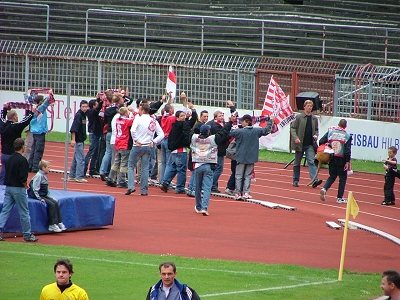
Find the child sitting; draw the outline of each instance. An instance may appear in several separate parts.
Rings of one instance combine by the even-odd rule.
[[[29,183],[28,196],[31,198],[39,200],[43,203],[47,203],[49,224],[48,231],[59,232],[66,230],[66,226],[62,223],[62,219],[60,209],[57,200],[51,197],[48,188],[48,179],[47,175],[49,171],[49,162],[42,160],[38,164],[39,170]]]

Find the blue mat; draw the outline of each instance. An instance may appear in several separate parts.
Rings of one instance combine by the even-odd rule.
[[[63,222],[68,229],[75,230],[91,228],[97,228],[113,224],[115,208],[115,198],[109,195],[61,190],[50,190],[52,196],[58,200],[61,211]],[[37,233],[44,233],[48,232],[48,226],[47,207],[39,201],[34,199],[28,198],[28,202],[30,214],[32,232]],[[17,208],[15,205],[4,228],[4,232],[21,232],[21,227]],[[0,211],[3,206],[5,186],[0,186]]]

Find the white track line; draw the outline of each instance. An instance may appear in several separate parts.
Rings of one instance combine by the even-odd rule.
[[[328,280],[326,281],[322,281],[305,283],[293,285],[282,286],[263,288],[259,289],[243,290],[227,292],[225,292],[210,294],[201,295],[202,299],[204,297],[211,297],[229,295],[244,294],[258,292],[268,291],[283,290],[297,288],[306,286],[319,285],[333,283],[339,282],[336,280]]]

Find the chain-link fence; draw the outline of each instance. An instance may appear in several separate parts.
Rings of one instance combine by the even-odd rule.
[[[177,78],[177,92],[185,91],[193,102],[200,105],[220,107],[226,105],[226,100],[230,99],[236,102],[239,108],[248,109],[254,109],[254,70],[259,58],[189,53],[181,53],[166,51],[139,50],[115,48],[33,43],[1,41],[0,46],[1,52],[0,88],[4,90],[24,91],[28,88],[39,87],[52,87],[56,94],[66,94],[68,83],[71,83],[71,95],[90,97],[102,90],[121,87],[128,89],[133,97],[144,97],[157,100],[165,91],[168,67],[172,65],[175,70]]]

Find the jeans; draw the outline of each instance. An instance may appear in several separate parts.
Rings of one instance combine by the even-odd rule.
[[[78,179],[82,179],[85,177],[84,170],[84,144],[83,142],[81,143],[77,143],[75,144],[73,160],[70,168],[69,177],[72,178]]]
[[[297,183],[300,179],[300,172],[301,160],[303,156],[303,152],[304,153],[306,158],[309,171],[309,175],[311,180],[313,180],[316,175],[317,171],[317,168],[314,162],[315,158],[315,151],[313,145],[309,145],[304,147],[303,151],[296,151],[295,154],[295,159],[293,165],[293,182],[297,181]],[[317,180],[317,178],[314,179]]]
[[[141,178],[140,182],[141,188],[141,194],[148,194],[148,187],[149,165],[150,153],[152,148],[149,146],[143,146],[139,147],[137,146],[133,146],[130,152],[128,163],[128,189],[135,190],[135,168],[139,160],[141,160]]]
[[[106,135],[106,148],[105,153],[103,157],[99,172],[101,175],[105,175],[109,173],[111,166],[112,157],[113,147],[110,143],[112,133],[110,132],[109,131]]]
[[[4,185],[5,181],[5,171],[6,167],[5,167],[8,160],[11,156],[12,155],[5,154],[1,154],[1,164],[0,179],[0,185]]]
[[[93,174],[96,170],[96,166],[99,153],[100,138],[102,138],[100,136],[93,133],[89,133],[89,137],[90,145],[89,149],[85,157],[85,163],[84,174],[86,174],[89,167],[89,174]],[[89,161],[90,163],[90,168],[89,165]]]
[[[339,178],[339,182],[337,194],[337,198],[343,198],[346,183],[347,179],[347,170],[344,170],[345,162],[343,158],[338,158],[332,157],[329,163],[329,176],[326,182],[325,183],[323,188],[327,191],[335,181],[338,176]]]
[[[157,148],[153,147],[151,150],[150,154],[149,165],[149,176],[151,177],[153,175],[153,171],[155,167],[156,163],[156,154]]]
[[[235,180],[235,193],[249,193],[250,189],[251,177],[254,170],[254,164],[245,164],[239,163],[236,165]]]
[[[213,171],[210,164],[203,164],[194,170],[196,190],[195,188],[196,210],[208,210],[211,191],[213,176]]]
[[[194,194],[196,188],[195,175],[194,169],[191,173],[191,174],[188,186],[188,195],[189,193]]]
[[[45,133],[41,134],[33,134],[33,141],[31,149],[31,151],[29,159],[29,167],[32,171],[33,172],[38,172],[39,168],[38,166],[41,159],[42,159],[45,147]]]
[[[31,227],[29,211],[28,206],[27,193],[25,187],[14,187],[6,186],[5,191],[4,198],[3,207],[0,214],[0,230],[3,229],[7,221],[11,211],[15,204],[16,205],[19,213],[22,230],[23,235],[25,239],[30,237],[31,233]]]
[[[159,179],[160,183],[162,183],[167,165],[170,157],[171,152],[168,147],[168,139],[166,138],[164,138],[161,143],[161,156],[160,158],[161,162],[161,166],[159,172]]]
[[[219,178],[223,171],[224,161],[224,156],[218,156],[216,167],[214,171],[213,176],[212,190],[214,190],[218,189],[218,182]]]
[[[164,185],[169,186],[173,178],[177,175],[176,186],[176,192],[184,192],[185,190],[186,179],[187,159],[187,152],[182,152],[178,153],[171,153],[167,167],[166,167],[162,183]]]

